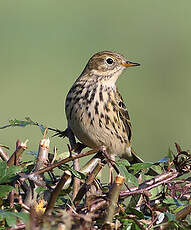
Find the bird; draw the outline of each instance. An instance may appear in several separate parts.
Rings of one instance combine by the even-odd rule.
[[[129,113],[121,95],[116,85],[117,80],[124,70],[130,67],[140,66],[139,63],[129,61],[126,57],[119,53],[111,51],[102,51],[93,55],[89,60],[83,71],[74,83],[66,96],[65,109],[68,125],[68,129],[73,133],[82,144],[93,149],[104,146],[109,156],[114,160],[116,156],[126,159],[131,163],[142,162],[142,159],[133,152],[131,147],[132,139],[132,128]]]

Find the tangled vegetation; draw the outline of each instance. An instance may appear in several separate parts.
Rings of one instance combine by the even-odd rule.
[[[9,147],[0,144],[0,229],[7,229],[11,230],[22,229],[40,230],[49,229],[67,230],[74,229],[82,230],[107,229],[120,229],[135,230],[158,229],[191,229],[191,179],[190,175],[191,165],[191,154],[187,151],[182,150],[178,144],[175,144],[176,152],[168,151],[167,156],[155,163],[148,162],[131,165],[125,160],[118,160],[114,163],[98,150],[83,151],[83,145],[77,144],[75,149],[71,149],[68,144],[68,156],[64,156],[55,148],[50,151],[49,146],[50,140],[47,133],[48,129],[55,131],[58,136],[64,136],[62,131],[46,128],[42,125],[33,121],[29,118],[23,121],[15,120],[10,121],[8,125],[1,127],[1,129],[9,127],[33,125],[40,127],[44,137],[40,141],[38,153],[36,153],[36,162],[24,161],[23,158],[27,150],[27,141],[23,142],[17,140],[15,153],[7,154]],[[105,184],[97,174],[101,171],[105,164],[112,165],[117,172],[116,178]],[[94,155],[94,158],[82,169],[79,168],[79,159],[89,155]],[[152,176],[148,176],[148,172],[152,169],[159,175]]]

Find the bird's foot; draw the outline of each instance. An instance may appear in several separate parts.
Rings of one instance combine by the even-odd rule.
[[[52,128],[49,127],[48,129],[55,132],[55,134],[51,137],[57,136],[63,138],[67,137],[67,129],[63,130],[56,129]]]

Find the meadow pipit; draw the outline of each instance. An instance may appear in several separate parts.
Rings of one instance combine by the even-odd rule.
[[[82,73],[75,82],[67,95],[65,109],[69,127],[77,138],[85,145],[91,148],[98,148],[102,146],[105,146],[107,152],[113,160],[116,155],[120,157],[128,159],[131,162],[140,162],[139,158],[131,151],[131,145],[132,135],[130,118],[127,109],[119,92],[116,86],[116,82],[122,71],[128,67],[137,66],[141,64],[130,62],[121,54],[109,51],[103,51],[98,53],[97,53],[91,57]]]

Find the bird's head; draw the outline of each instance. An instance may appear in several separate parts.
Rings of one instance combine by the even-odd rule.
[[[97,53],[91,57],[83,73],[89,73],[88,75],[96,78],[106,82],[110,82],[115,84],[116,81],[119,76],[123,70],[129,67],[135,66],[139,66],[140,64],[128,61],[123,55],[110,51],[104,51]]]

